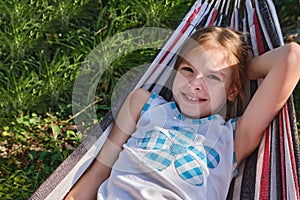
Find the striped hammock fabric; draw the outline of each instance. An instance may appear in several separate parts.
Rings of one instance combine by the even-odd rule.
[[[199,27],[210,26],[209,25],[230,27],[234,29],[250,33],[250,37],[247,38],[254,51],[254,55],[257,56],[271,49],[275,48],[284,44],[282,35],[275,8],[271,0],[235,0],[228,0],[224,1],[218,0],[212,2],[207,1],[196,1],[177,28],[169,38],[151,64],[135,84],[135,88],[144,86],[147,90],[155,92],[168,99],[171,94],[162,87],[166,84],[176,57],[175,55],[186,37],[190,35]],[[293,101],[291,96],[281,111],[265,131],[265,134],[257,150],[242,163],[239,168],[239,175],[232,182],[226,199],[263,199],[300,199],[299,190],[299,169],[299,145]],[[101,123],[92,129],[84,141],[53,173],[39,188],[30,199],[34,200],[55,199],[62,199],[68,192],[93,161],[98,152],[99,152],[104,141],[111,129],[113,118],[112,112],[109,112]],[[261,81],[259,80],[254,82],[249,83],[249,96],[254,93]]]

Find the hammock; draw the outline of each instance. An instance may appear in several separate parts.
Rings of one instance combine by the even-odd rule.
[[[209,26],[211,25],[224,26],[250,33],[248,40],[249,44],[252,45],[254,54],[256,56],[284,44],[279,23],[273,2],[269,0],[222,1],[218,0],[211,2],[206,0],[202,1],[195,1],[195,3],[155,58],[152,63],[135,84],[135,88],[143,86],[150,91],[156,92],[167,99],[169,98],[169,93],[163,86],[167,81],[171,71],[166,66],[172,66],[175,59],[174,52],[177,52],[185,37],[184,36],[192,34],[197,27]],[[250,155],[239,167],[239,176],[233,179],[226,199],[300,199],[299,192],[300,175],[299,172],[299,150],[298,137],[293,100],[291,96],[281,111],[265,131],[264,136],[257,150]],[[88,137],[79,146],[53,173],[37,190],[30,199],[36,200],[41,199],[62,199],[68,192],[93,161],[110,130],[113,119],[113,115],[111,110],[101,122],[88,133]],[[261,81],[251,81],[249,91],[250,97],[258,86]],[[154,85],[150,83],[157,83]]]

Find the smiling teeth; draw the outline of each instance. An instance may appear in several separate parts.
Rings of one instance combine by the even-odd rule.
[[[187,99],[191,100],[192,101],[198,101],[200,99],[198,98],[194,98],[186,95]]]

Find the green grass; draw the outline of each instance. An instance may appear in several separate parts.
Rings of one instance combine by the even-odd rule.
[[[24,1],[10,0],[0,2],[0,142],[0,199],[27,199],[53,171],[79,144],[83,133],[77,130],[78,125],[73,122],[72,103],[73,85],[81,67],[89,53],[108,38],[127,30],[143,27],[160,27],[173,29],[192,4],[187,0],[150,0],[146,1],[132,0],[121,1],[117,0],[104,1],[88,0],[54,0]],[[132,67],[144,64],[151,60],[156,53],[157,49],[144,49],[130,52],[120,57],[104,73],[97,86],[97,102],[92,109],[96,109],[97,117],[94,121],[99,121],[110,108],[110,95],[115,85],[123,74]],[[298,118],[300,118],[300,90],[299,85],[295,92],[295,102]],[[285,21],[294,16],[285,11],[281,14]]]
[[[104,4],[100,1],[92,0],[59,0],[21,1],[11,0],[0,3],[0,116],[0,199],[27,199],[52,172],[80,143],[82,133],[78,132],[72,119],[72,88],[81,66],[88,54],[98,45],[110,37],[123,31],[141,27],[160,27],[171,28],[175,27],[180,19],[192,3],[184,0],[176,1],[151,0],[147,1],[122,1],[112,0]],[[135,51],[121,57],[105,72],[97,87],[97,92],[99,103],[95,105],[98,121],[110,108],[109,97],[114,85],[125,72],[132,67],[146,63],[155,55],[156,49],[146,49],[142,51]],[[144,58],[137,61],[138,57]]]

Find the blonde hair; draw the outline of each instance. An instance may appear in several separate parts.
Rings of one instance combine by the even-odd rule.
[[[235,84],[238,89],[238,94],[236,99],[238,107],[237,111],[237,115],[242,114],[245,106],[245,85],[247,78],[246,69],[252,57],[252,53],[251,48],[245,41],[245,37],[246,35],[242,33],[229,28],[224,28],[212,26],[208,26],[210,27],[201,28],[196,31],[190,38],[186,40],[178,54],[178,58],[176,62],[174,67],[176,71],[184,59],[184,55],[190,51],[197,46],[202,45],[205,43],[213,47],[223,47],[228,50],[228,58],[234,63],[237,65],[232,66],[232,84]],[[233,102],[227,102],[227,117],[231,117]]]

